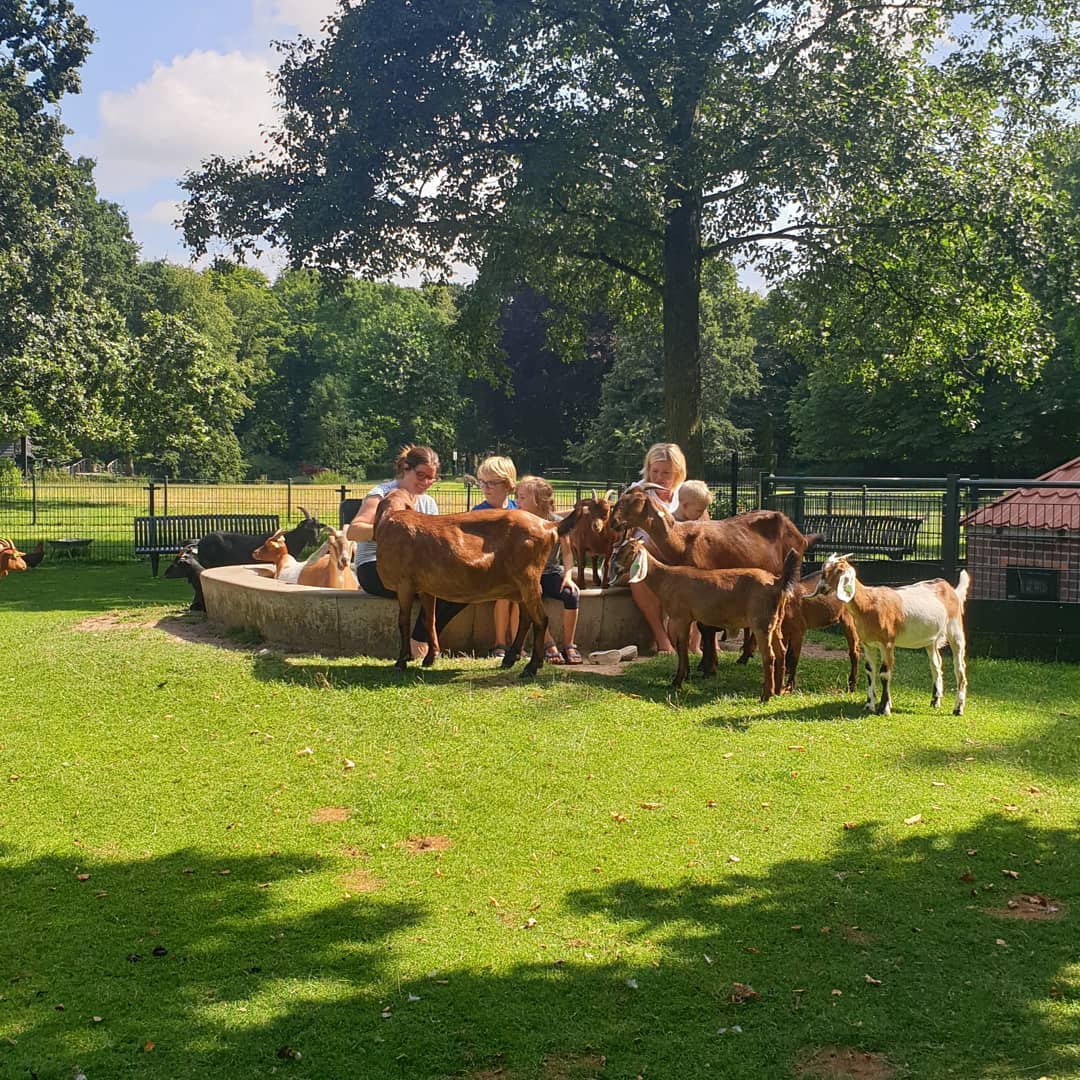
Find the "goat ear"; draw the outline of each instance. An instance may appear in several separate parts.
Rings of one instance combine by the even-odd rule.
[[[848,567],[841,575],[837,582],[836,591],[837,596],[842,602],[847,603],[851,601],[855,595],[856,579],[856,573],[853,567]]]
[[[629,570],[628,583],[638,583],[644,580],[647,575],[648,569],[648,555],[642,546],[638,551],[631,563]]]

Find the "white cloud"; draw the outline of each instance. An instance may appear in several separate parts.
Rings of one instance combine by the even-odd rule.
[[[239,156],[262,147],[260,128],[272,124],[274,118],[265,59],[237,52],[196,51],[173,59],[168,65],[156,64],[150,78],[123,92],[104,92],[99,99],[100,128],[96,137],[78,149],[98,159],[96,174],[99,189],[107,198],[139,189],[160,179],[176,179],[210,155]]]
[[[174,200],[160,200],[155,202],[146,210],[138,214],[139,221],[156,225],[171,225],[179,216],[180,203]]]
[[[295,29],[308,36],[317,37],[321,36],[321,27],[326,17],[339,7],[337,0],[252,0],[252,10],[257,24],[269,27],[287,27]]]

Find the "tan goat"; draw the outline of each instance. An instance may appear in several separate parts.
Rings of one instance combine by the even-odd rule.
[[[784,650],[781,630],[784,608],[796,585],[799,552],[789,549],[779,576],[756,568],[705,570],[687,566],[668,566],[649,555],[642,541],[631,538],[616,547],[612,557],[611,579],[613,584],[628,584],[642,580],[656,594],[669,617],[679,661],[671,687],[679,689],[689,672],[688,643],[691,624],[695,621],[707,626],[733,630],[748,626],[756,639],[763,661],[763,685],[761,701],[767,701],[782,683]]]
[[[970,580],[966,571],[961,571],[956,589],[944,579],[933,579],[898,588],[863,586],[847,556],[832,554],[825,562],[815,594],[834,594],[846,604],[857,629],[867,673],[867,709],[874,713],[877,688],[880,680],[880,701],[875,712],[887,715],[891,713],[890,687],[895,665],[894,649],[925,649],[929,659],[933,681],[931,707],[939,708],[943,690],[941,648],[947,641],[952,652],[957,691],[954,714],[961,715],[965,706],[967,684],[963,611]]]
[[[24,553],[18,550],[10,539],[0,539],[0,580],[10,572],[17,571],[24,571],[28,568],[24,558]]]

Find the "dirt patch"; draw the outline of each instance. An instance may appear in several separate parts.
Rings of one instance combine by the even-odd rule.
[[[596,1053],[574,1055],[568,1054],[546,1056],[543,1062],[541,1075],[544,1080],[596,1080],[605,1067],[606,1061],[604,1056]]]
[[[895,1075],[895,1070],[882,1054],[861,1051],[848,1047],[829,1046],[821,1048],[805,1056],[796,1067],[795,1075],[799,1077],[817,1077],[823,1080],[888,1080]]]
[[[382,879],[376,877],[364,868],[357,868],[343,875],[341,881],[344,891],[350,895],[367,894],[373,893],[382,888],[385,883]]]
[[[1026,921],[1059,921],[1065,917],[1065,909],[1059,902],[1040,894],[1019,894],[1008,899],[1004,908],[992,909],[989,913],[995,917],[1016,919]]]
[[[424,837],[411,837],[397,846],[402,846],[411,854],[434,852],[439,852],[450,849],[451,840],[445,836],[426,836]]]
[[[317,824],[343,822],[349,819],[351,811],[346,808],[327,806],[314,810],[309,818],[310,823]]]
[[[94,633],[111,632],[119,630],[142,629],[152,628],[155,624],[154,620],[145,619],[136,614],[114,611],[87,617],[76,624],[76,629],[85,632]]]
[[[859,927],[849,926],[845,926],[842,931],[844,939],[849,943],[859,945],[866,945],[870,944],[872,940],[870,936],[864,932]]]

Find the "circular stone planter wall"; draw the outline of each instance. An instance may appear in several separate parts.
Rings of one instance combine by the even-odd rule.
[[[396,658],[399,648],[396,601],[367,594],[278,583],[266,566],[250,565],[206,569],[201,578],[208,620],[225,629],[254,629],[266,640],[307,651],[341,655],[365,655],[389,659]],[[651,635],[627,588],[582,590],[576,641],[583,653],[634,644],[644,653],[653,649]],[[469,605],[448,624],[439,641],[444,651],[487,654],[493,646],[492,602]],[[556,600],[544,600],[554,638],[561,646],[562,604]]]

